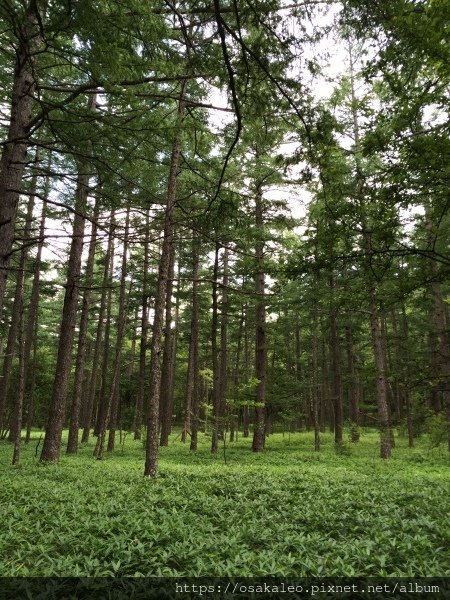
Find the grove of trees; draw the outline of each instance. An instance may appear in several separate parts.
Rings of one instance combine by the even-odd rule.
[[[313,430],[317,453],[324,430],[333,430],[337,453],[358,442],[361,426],[380,430],[380,457],[388,460],[395,444],[394,430],[405,434],[412,448],[418,435],[429,431],[435,444],[450,444],[449,255],[450,228],[449,45],[450,2],[446,0],[303,0],[158,1],[116,0],[0,0],[1,41],[0,308],[0,435],[12,443],[13,463],[19,463],[22,433],[28,442],[33,428],[45,430],[39,461],[58,462],[62,452],[74,453],[94,435],[97,460],[114,450],[125,430],[145,444],[145,476],[157,477],[159,447],[166,445],[174,426],[186,444],[186,452],[196,450],[199,431],[210,433],[212,453],[239,436],[252,437],[251,451],[261,452],[273,430]]]

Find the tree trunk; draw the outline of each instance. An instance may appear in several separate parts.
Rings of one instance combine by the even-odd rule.
[[[78,297],[85,222],[86,205],[90,175],[87,164],[80,164],[78,172],[73,233],[69,255],[62,319],[60,329],[56,371],[50,405],[50,409],[42,452],[40,458],[41,462],[53,462],[60,460],[61,438],[65,415],[68,384],[70,370],[72,346],[74,335]]]
[[[22,300],[19,307],[20,313],[18,327],[18,344],[19,348],[18,352],[19,356],[19,360],[17,392],[15,402],[13,421],[14,425],[11,429],[14,433],[14,448],[12,462],[13,465],[18,464],[20,459],[20,449],[21,437],[22,421],[23,405],[25,385],[24,358],[24,335],[23,302],[23,293],[22,295]],[[18,274],[22,281],[20,284],[23,290],[24,282],[24,270]]]
[[[380,456],[384,459],[390,458],[392,446],[392,435],[390,427],[390,423],[388,403],[388,383],[385,370],[385,360],[384,347],[378,311],[375,289],[373,283],[370,281],[368,286],[369,298],[370,325],[375,364],[378,416],[378,420],[381,440],[380,447]],[[368,234],[364,232],[366,257],[370,257],[370,242],[367,240]]]
[[[99,436],[105,419],[107,409],[108,397],[108,381],[110,349],[110,341],[112,314],[112,287],[114,263],[114,241],[113,243],[110,259],[107,282],[108,288],[106,294],[106,317],[105,321],[103,345],[102,349],[103,353],[101,369],[101,381],[98,400],[94,431],[94,436]],[[93,455],[97,457],[97,444]]]
[[[199,241],[194,234],[192,245],[192,278],[193,282],[192,291],[192,311],[190,333],[189,358],[186,409],[192,412],[192,420],[190,450],[197,451],[199,424],[199,305],[198,288],[199,284],[198,280],[199,274]]]
[[[36,255],[34,261],[34,270],[30,301],[28,311],[28,315],[25,332],[24,349],[24,377],[26,390],[28,390],[29,400],[27,400],[26,418],[27,422],[27,433],[26,442],[28,443],[30,436],[34,415],[35,382],[36,358],[36,340],[38,328],[38,320],[37,318],[39,305],[41,262],[44,243],[47,206],[47,199],[49,192],[49,177],[47,177],[44,187],[44,197],[39,228],[39,238]],[[33,359],[31,377],[30,376],[30,359],[32,347],[33,347]]]
[[[22,24],[18,24],[16,56],[16,60],[11,101],[11,111],[9,128],[0,163],[0,317],[2,312],[8,269],[14,238],[14,233],[19,199],[26,160],[28,137],[28,129],[31,122],[36,82],[34,76],[35,56],[42,42],[40,25],[41,20],[39,14],[36,0],[30,0]]]
[[[83,293],[82,306],[79,329],[77,353],[75,367],[74,383],[70,422],[67,448],[66,450],[67,454],[73,454],[78,452],[78,444],[79,422],[82,398],[81,398],[84,374],[84,370],[86,355],[86,347],[89,318],[89,312],[91,304],[91,290],[97,240],[97,222],[99,214],[99,199],[97,194],[93,215],[93,219],[84,283],[85,288]]]
[[[343,442],[343,426],[344,422],[343,407],[343,395],[341,371],[341,353],[338,329],[336,309],[334,305],[334,293],[336,285],[334,275],[331,275],[330,284],[332,300],[332,307],[330,317],[330,339],[331,361],[332,379],[331,377],[334,414],[334,437],[335,445],[341,446]]]
[[[221,310],[220,333],[220,353],[219,376],[219,436],[223,438],[225,416],[226,412],[226,397],[228,389],[228,338],[228,291],[229,249],[225,246],[223,254],[223,270],[222,287]]]
[[[214,262],[213,272],[212,295],[212,313],[211,336],[211,354],[212,360],[213,382],[212,394],[213,402],[213,409],[212,414],[213,424],[211,444],[211,452],[215,454],[218,450],[220,407],[220,375],[218,355],[217,330],[218,328],[218,281],[219,259],[219,243],[216,242]]]
[[[102,343],[105,326],[105,315],[107,311],[111,265],[113,253],[114,210],[111,210],[109,217],[110,228],[108,234],[108,239],[106,253],[104,259],[104,268],[103,272],[101,296],[98,317],[91,373],[88,387],[88,391],[82,403],[82,415],[83,431],[81,443],[87,443],[89,440],[90,430],[93,419],[99,367],[101,362],[101,356],[103,347]]]
[[[255,276],[255,292],[256,296],[255,319],[255,375],[258,380],[256,391],[256,400],[252,448],[253,452],[260,452],[264,449],[265,439],[265,400],[266,378],[266,358],[267,354],[266,345],[266,313],[264,296],[265,288],[263,224],[264,226],[262,191],[258,188],[255,195],[255,222],[257,234],[257,242],[255,248],[256,267]]]
[[[359,426],[359,391],[358,376],[356,371],[355,360],[353,334],[351,324],[348,322],[345,328],[346,336],[347,363],[348,375],[348,393],[349,409],[350,429],[351,441],[355,443],[359,442],[360,437]]]
[[[120,382],[121,360],[126,327],[127,315],[127,310],[126,281],[128,256],[130,213],[130,207],[128,203],[126,211],[126,216],[123,247],[118,313],[116,345],[113,372],[113,377],[108,404],[106,417],[103,423],[99,438],[99,450],[97,454],[98,459],[103,459],[103,448],[106,429],[109,425],[109,431],[107,451],[113,452],[115,444],[115,434],[117,427],[120,399]],[[131,293],[131,282],[128,294],[128,298]]]
[[[172,149],[167,195],[167,202],[165,211],[164,230],[161,255],[159,264],[154,313],[153,332],[151,347],[151,380],[149,396],[147,406],[147,425],[146,458],[144,472],[144,476],[154,478],[158,475],[158,451],[159,399],[161,380],[161,366],[160,362],[161,344],[164,322],[164,316],[166,301],[167,280],[169,274],[170,250],[173,234],[173,216],[175,204],[177,176],[181,147],[181,131],[184,112],[184,104],[183,99],[184,87],[183,83],[178,108],[178,124]]]
[[[7,402],[9,384],[15,352],[20,319],[23,319],[24,290],[25,280],[25,272],[27,268],[27,262],[29,250],[27,243],[31,235],[31,230],[37,183],[37,176],[35,171],[32,178],[24,231],[23,233],[24,245],[20,252],[19,262],[17,268],[17,278],[11,318],[3,367],[2,377],[0,379],[0,433],[3,429],[4,423],[4,414]],[[17,421],[15,414],[12,414],[9,440],[13,442],[16,438],[16,433],[14,429],[14,425]],[[39,160],[36,152],[35,163]]]
[[[360,156],[360,143],[357,104],[354,85],[354,75],[352,51],[350,46],[350,76],[352,107],[355,159],[358,173],[357,192],[361,214],[363,251],[367,266],[367,288],[370,319],[370,325],[376,375],[378,421],[380,432],[380,457],[386,459],[391,456],[392,442],[388,401],[389,390],[385,367],[385,346],[381,330],[376,289],[373,274],[370,267],[371,257],[371,234],[368,228],[365,207],[366,200],[362,195],[362,170]]]
[[[144,252],[142,304],[140,343],[139,366],[139,380],[135,411],[134,426],[134,440],[141,440],[141,433],[143,418],[143,413],[145,390],[146,364],[146,354],[148,322],[148,303],[149,299],[148,292],[149,254],[150,227],[149,222],[149,208],[146,213]]]
[[[169,433],[171,428],[172,414],[172,407],[171,396],[172,386],[171,375],[173,375],[173,340],[174,338],[172,330],[172,303],[175,257],[175,244],[172,237],[170,244],[170,252],[168,276],[166,291],[165,321],[163,354],[161,372],[160,407],[159,407],[161,423],[160,442],[160,446],[168,446]]]
[[[316,452],[320,452],[320,429],[319,406],[320,400],[319,393],[318,370],[318,330],[317,303],[315,303],[313,319],[312,344],[312,368],[313,372],[312,376],[311,395],[311,411],[314,430],[314,448]]]

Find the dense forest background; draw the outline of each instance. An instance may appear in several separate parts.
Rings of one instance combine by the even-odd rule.
[[[114,449],[120,432],[130,432],[146,446],[145,475],[158,475],[158,446],[166,446],[173,425],[193,452],[201,431],[209,432],[212,452],[218,452],[223,442],[251,436],[253,452],[260,452],[272,431],[314,431],[314,449],[319,450],[323,431],[332,430],[337,451],[345,454],[347,443],[358,443],[361,426],[380,430],[380,456],[389,459],[395,442],[394,429],[406,435],[410,446],[426,431],[435,445],[450,443],[449,275],[450,271],[449,159],[450,7],[448,0],[251,1],[208,2],[1,0],[0,11],[2,50],[0,55],[2,147],[0,186],[0,432],[13,443],[13,463],[19,462],[22,430],[28,442],[33,428],[46,429],[39,460],[52,463],[96,436],[94,455],[99,459]],[[69,428],[67,443],[61,441],[64,428]]]

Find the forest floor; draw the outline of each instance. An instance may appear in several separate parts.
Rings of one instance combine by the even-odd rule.
[[[210,438],[201,434],[199,451],[194,455],[174,434],[168,448],[161,448],[159,479],[143,479],[144,445],[127,436],[122,450],[118,443],[116,452],[99,462],[92,458],[93,441],[74,456],[63,455],[59,465],[39,465],[35,456],[39,433],[34,431],[31,443],[23,447],[20,467],[10,467],[12,448],[6,441],[0,443],[0,576],[269,576],[450,576],[450,472],[446,447],[431,448],[425,436],[411,450],[403,437],[397,437],[392,460],[382,461],[378,456],[378,434],[363,431],[359,445],[347,445],[348,452],[336,455],[330,434],[323,434],[321,453],[314,453],[312,433],[269,436],[265,453],[252,454],[248,438],[228,445],[226,466],[222,452],[212,456],[209,451]]]

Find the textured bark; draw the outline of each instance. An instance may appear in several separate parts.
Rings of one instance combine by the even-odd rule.
[[[90,241],[84,281],[85,288],[83,294],[82,305],[79,328],[77,352],[75,367],[74,383],[68,440],[66,452],[72,454],[78,452],[78,439],[80,414],[82,399],[81,395],[82,391],[84,375],[86,355],[86,347],[89,318],[89,312],[91,304],[91,290],[97,240],[97,221],[99,214],[99,202],[98,195],[94,209],[93,220]]]
[[[344,422],[343,407],[343,392],[341,370],[341,351],[337,320],[337,312],[335,306],[332,306],[330,317],[330,340],[331,362],[331,369],[332,375],[331,379],[334,415],[334,440],[336,445],[342,445],[343,441],[343,426]],[[332,298],[332,304],[334,304],[334,300],[335,280],[333,275],[330,281],[330,286]]]
[[[23,327],[23,306],[24,284],[24,271],[23,267],[18,271],[13,309],[12,320],[10,326],[3,372],[3,376],[0,380],[0,390],[1,396],[0,401],[6,405],[6,401],[11,373],[12,363],[16,350],[16,344],[21,322]],[[17,435],[16,427],[19,422],[15,409],[11,415],[9,441],[15,442]],[[22,413],[22,406],[23,398],[22,397],[20,410]],[[23,342],[23,331],[22,338],[21,345]],[[16,400],[15,405],[18,405]]]
[[[110,272],[113,253],[114,210],[112,210],[109,217],[110,225],[106,253],[104,260],[104,266],[100,304],[94,348],[94,352],[91,372],[87,394],[84,397],[82,405],[82,418],[83,432],[81,440],[82,443],[87,443],[89,439],[90,430],[93,419],[98,376],[101,359],[103,344],[103,338],[105,326],[105,315],[107,310],[108,296],[108,286],[110,279]]]
[[[184,104],[182,100],[184,92],[183,84],[178,109],[178,123],[172,148],[164,223],[164,231],[161,254],[159,265],[155,301],[152,342],[151,347],[151,380],[149,396],[147,406],[147,425],[146,458],[144,472],[144,476],[155,478],[158,472],[158,455],[159,441],[158,436],[159,414],[159,399],[161,379],[161,368],[160,359],[166,297],[167,281],[169,272],[170,250],[173,234],[173,216],[176,197],[176,189],[177,177],[181,148],[181,130],[184,111]]]
[[[37,352],[37,336],[38,322],[36,318],[35,325],[35,329],[33,337],[33,367],[29,383],[27,382],[27,378],[25,358],[25,348],[26,344],[24,342],[24,380],[25,386],[28,386],[28,395],[26,414],[26,432],[25,443],[28,444],[31,437],[31,429],[34,421],[35,399],[36,384]]]
[[[107,451],[113,452],[115,444],[115,435],[117,427],[120,399],[120,380],[121,360],[127,321],[127,303],[126,282],[129,240],[130,208],[128,204],[126,214],[122,259],[120,287],[119,294],[119,303],[117,323],[117,332],[115,354],[113,368],[113,376],[106,414],[106,417],[102,425],[98,441],[99,442],[97,456],[98,460],[103,458],[103,450],[106,428],[109,427]],[[131,282],[128,294],[128,298],[131,292]]]
[[[385,369],[385,365],[382,334],[379,319],[375,291],[373,285],[369,283],[369,300],[370,324],[376,372],[376,381],[378,416],[381,440],[380,449],[380,456],[385,459],[391,457],[392,437],[390,429],[390,424],[388,402],[388,384]]]
[[[346,338],[347,367],[348,375],[348,393],[349,413],[351,442],[355,443],[359,442],[360,435],[359,430],[359,388],[358,375],[356,369],[356,362],[354,350],[353,331],[350,323],[347,323],[345,328]]]
[[[89,182],[89,172],[87,164],[79,165],[76,194],[73,232],[69,255],[62,317],[61,321],[55,377],[53,387],[49,414],[43,447],[40,458],[41,462],[54,462],[60,460],[61,438],[66,409],[66,400],[71,362],[71,355],[74,333],[78,300],[85,220],[86,204]]]
[[[37,183],[37,175],[35,170],[31,181],[30,191],[23,235],[24,245],[20,252],[16,273],[17,273],[15,291],[12,312],[3,366],[2,376],[0,378],[0,432],[3,431],[4,423],[4,416],[7,403],[9,385],[13,361],[16,350],[16,345],[19,327],[19,321],[24,318],[22,314],[23,310],[25,275],[28,264],[29,247],[28,245],[31,235],[31,231]],[[14,441],[16,437],[16,433],[14,429],[14,425],[17,421],[15,414],[11,414],[10,431],[9,441]],[[38,162],[38,153],[36,152],[35,162]]]
[[[318,370],[318,326],[317,311],[314,307],[312,339],[312,365],[313,371],[311,391],[311,413],[314,429],[314,447],[316,452],[320,451],[320,429],[319,408],[320,398],[319,393]]]
[[[174,337],[172,329],[172,306],[173,286],[175,259],[175,245],[173,237],[170,244],[170,253],[167,285],[166,290],[165,322],[164,331],[164,340],[161,373],[160,406],[159,410],[161,423],[160,442],[160,446],[168,446],[168,442],[172,418],[172,397],[173,355],[173,347]]]
[[[245,310],[243,305],[242,307],[239,322],[237,336],[236,350],[234,370],[233,381],[233,396],[239,403],[239,394],[238,387],[240,382],[241,372],[241,361],[243,333],[245,318]],[[239,410],[235,408],[231,408],[232,412],[230,416],[230,442],[235,441],[235,434],[237,440],[236,421],[236,412]]]
[[[192,412],[192,420],[190,450],[197,451],[199,424],[199,298],[198,293],[199,261],[199,242],[195,235],[192,244],[192,278],[193,282],[192,289],[192,311],[190,329],[190,337],[187,390],[186,399],[186,411]]]
[[[134,372],[134,368],[136,356],[137,329],[137,325],[139,317],[139,306],[137,305],[135,309],[134,318],[133,318],[131,330],[132,330],[131,339],[130,360],[127,367],[126,372],[126,376],[127,382],[131,380]]]
[[[251,362],[250,353],[249,327],[248,326],[249,321],[248,314],[249,309],[248,305],[245,305],[245,315],[244,338],[244,356],[245,372],[245,376],[244,380],[247,381],[250,375],[250,366]],[[243,438],[249,437],[249,431],[250,413],[248,405],[244,405],[242,412]]]
[[[149,299],[148,294],[149,250],[150,229],[149,220],[149,210],[147,210],[146,217],[144,252],[144,264],[142,300],[141,326],[140,341],[139,366],[139,378],[138,391],[136,401],[134,428],[134,440],[141,439],[141,431],[143,419],[143,413],[145,390],[146,364],[146,356],[148,321],[148,303]]]
[[[19,25],[11,104],[11,111],[9,128],[0,163],[0,317],[2,312],[8,269],[14,238],[14,234],[18,205],[26,159],[28,130],[32,117],[33,99],[36,83],[34,75],[35,56],[42,42],[39,24],[40,18],[36,0],[29,0],[23,23]]]
[[[229,256],[229,249],[225,247],[223,253],[223,266],[222,289],[221,308],[220,331],[220,351],[219,374],[219,435],[223,438],[225,414],[226,414],[226,397],[228,389],[228,300]]]
[[[257,231],[257,242],[255,246],[255,256],[256,260],[255,269],[255,291],[256,295],[255,320],[255,375],[259,382],[256,389],[256,401],[252,447],[253,452],[260,452],[264,449],[265,439],[265,401],[266,379],[266,358],[267,354],[266,343],[266,312],[264,296],[265,288],[264,255],[263,225],[264,223],[262,193],[261,189],[257,189],[255,196],[255,223]]]
[[[400,331],[401,335],[401,338],[397,338],[399,342],[398,356],[400,360],[398,366],[402,373],[402,389],[406,412],[406,418],[408,437],[408,443],[409,447],[414,447],[414,435],[412,418],[411,397],[409,384],[411,376],[411,370],[409,350],[409,330],[405,307],[402,302],[401,323]]]
[[[19,348],[18,353],[19,360],[18,371],[17,394],[16,394],[13,418],[14,425],[11,429],[14,433],[14,446],[12,462],[13,465],[18,464],[20,459],[20,452],[21,436],[25,383],[24,360],[24,330],[23,307],[23,293],[22,295],[22,300],[19,309],[20,313],[18,327],[18,344]],[[24,282],[24,271],[22,271],[19,276],[22,280],[21,285],[23,290]]]
[[[110,259],[107,282],[106,301],[106,313],[102,351],[103,355],[100,375],[101,379],[100,387],[97,406],[94,432],[94,436],[99,436],[106,415],[108,398],[108,375],[109,371],[111,324],[112,318],[112,286],[114,263],[114,241],[113,244]],[[97,449],[94,449],[94,457],[97,453]]]
[[[26,413],[27,429],[27,433],[26,442],[28,443],[30,437],[31,429],[33,423],[34,411],[36,364],[35,358],[36,352],[36,340],[38,328],[38,322],[37,318],[39,305],[41,264],[44,243],[46,216],[47,210],[47,197],[49,193],[49,178],[47,178],[44,187],[44,197],[39,228],[39,238],[36,255],[34,261],[34,269],[32,286],[25,331],[24,350],[24,374],[25,384],[28,396]],[[30,359],[32,347],[34,353],[32,370],[30,370]]]
[[[219,424],[220,412],[220,373],[219,368],[218,345],[218,282],[219,260],[219,244],[216,243],[213,271],[212,294],[212,311],[211,334],[211,354],[212,360],[213,382],[212,394],[213,402],[212,416],[213,420],[213,425],[211,447],[211,452],[215,454],[218,450]]]

